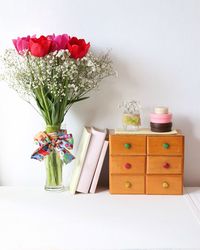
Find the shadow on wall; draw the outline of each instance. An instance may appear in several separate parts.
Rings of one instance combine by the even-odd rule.
[[[198,186],[200,185],[199,180],[200,170],[199,172],[200,152],[200,140],[195,136],[192,124],[193,123],[188,120],[188,117],[180,116],[176,116],[174,120],[174,124],[176,125],[176,128],[181,128],[181,130],[185,136],[185,155],[184,174],[184,186]],[[185,181],[187,179],[193,179],[193,181],[191,182]]]
[[[109,147],[108,147],[104,161],[102,168],[102,170],[99,178],[98,187],[103,187],[107,189],[109,188]]]

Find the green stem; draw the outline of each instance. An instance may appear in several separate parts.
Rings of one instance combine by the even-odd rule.
[[[46,97],[45,96],[42,88],[40,88],[42,98],[45,110],[46,115],[47,115],[49,122],[51,122],[51,117],[49,112],[49,108],[47,102],[46,101]]]
[[[47,125],[46,128],[46,132],[49,133],[55,132],[59,130],[61,125],[61,124],[57,125]]]
[[[59,157],[58,153],[54,151],[49,155],[47,156],[45,160],[46,160],[46,175],[47,173],[46,186],[48,187],[52,187],[61,186],[62,184],[62,165],[63,165],[62,161]]]
[[[53,150],[45,159],[46,167],[46,176],[47,174],[46,182],[46,186],[47,190],[49,186],[49,188],[54,188],[62,186],[62,169],[63,163],[59,156],[58,152],[54,149]],[[47,125],[46,128],[46,132],[49,133],[55,132],[59,130],[60,129],[60,125]]]

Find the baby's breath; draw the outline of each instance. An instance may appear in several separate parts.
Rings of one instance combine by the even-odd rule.
[[[81,100],[83,96],[90,91],[98,87],[101,80],[109,76],[114,74],[111,61],[109,58],[108,54],[101,56],[96,56],[90,52],[84,57],[81,59],[76,60],[72,58],[67,50],[61,50],[52,52],[44,57],[34,57],[27,51],[23,56],[18,54],[16,50],[10,49],[5,52],[2,58],[4,71],[1,77],[27,101],[30,102],[30,97],[34,98],[45,120],[49,124],[53,122],[52,113],[58,103],[60,103],[64,106],[60,106],[55,110],[62,109],[62,114],[57,122],[62,122],[64,115],[74,102]]]

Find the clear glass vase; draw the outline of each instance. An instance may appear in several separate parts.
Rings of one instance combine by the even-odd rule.
[[[63,163],[58,154],[55,150],[50,154],[51,155],[46,156],[45,160],[46,170],[46,181],[45,190],[50,191],[60,191],[64,189],[64,187],[62,183],[62,171]]]
[[[137,113],[124,113],[122,117],[122,122],[124,130],[138,130],[141,124],[141,122],[140,113],[136,112]]]
[[[122,121],[123,129],[126,130],[137,130],[140,128],[141,124],[141,118],[140,114],[141,106],[139,102],[135,100],[131,100],[133,101],[124,101],[118,106],[123,109]]]
[[[53,149],[53,150],[49,155],[45,157],[46,173],[46,179],[45,190],[50,191],[62,191],[64,188],[62,181],[62,174],[63,162],[60,158],[57,152]],[[47,126],[46,131],[51,137],[53,137],[55,132],[57,132],[60,128],[60,126]]]

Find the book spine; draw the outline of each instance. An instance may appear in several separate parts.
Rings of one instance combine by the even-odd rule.
[[[92,182],[90,189],[90,193],[95,193],[96,189],[99,179],[102,168],[104,161],[108,146],[108,141],[105,141],[103,145],[103,146],[99,160],[97,166]]]
[[[71,181],[69,186],[69,190],[71,194],[75,194],[78,184],[82,169],[86,156],[89,144],[91,137],[91,133],[89,133],[85,128],[84,130],[78,147],[77,154],[75,159],[73,172],[72,174]]]

